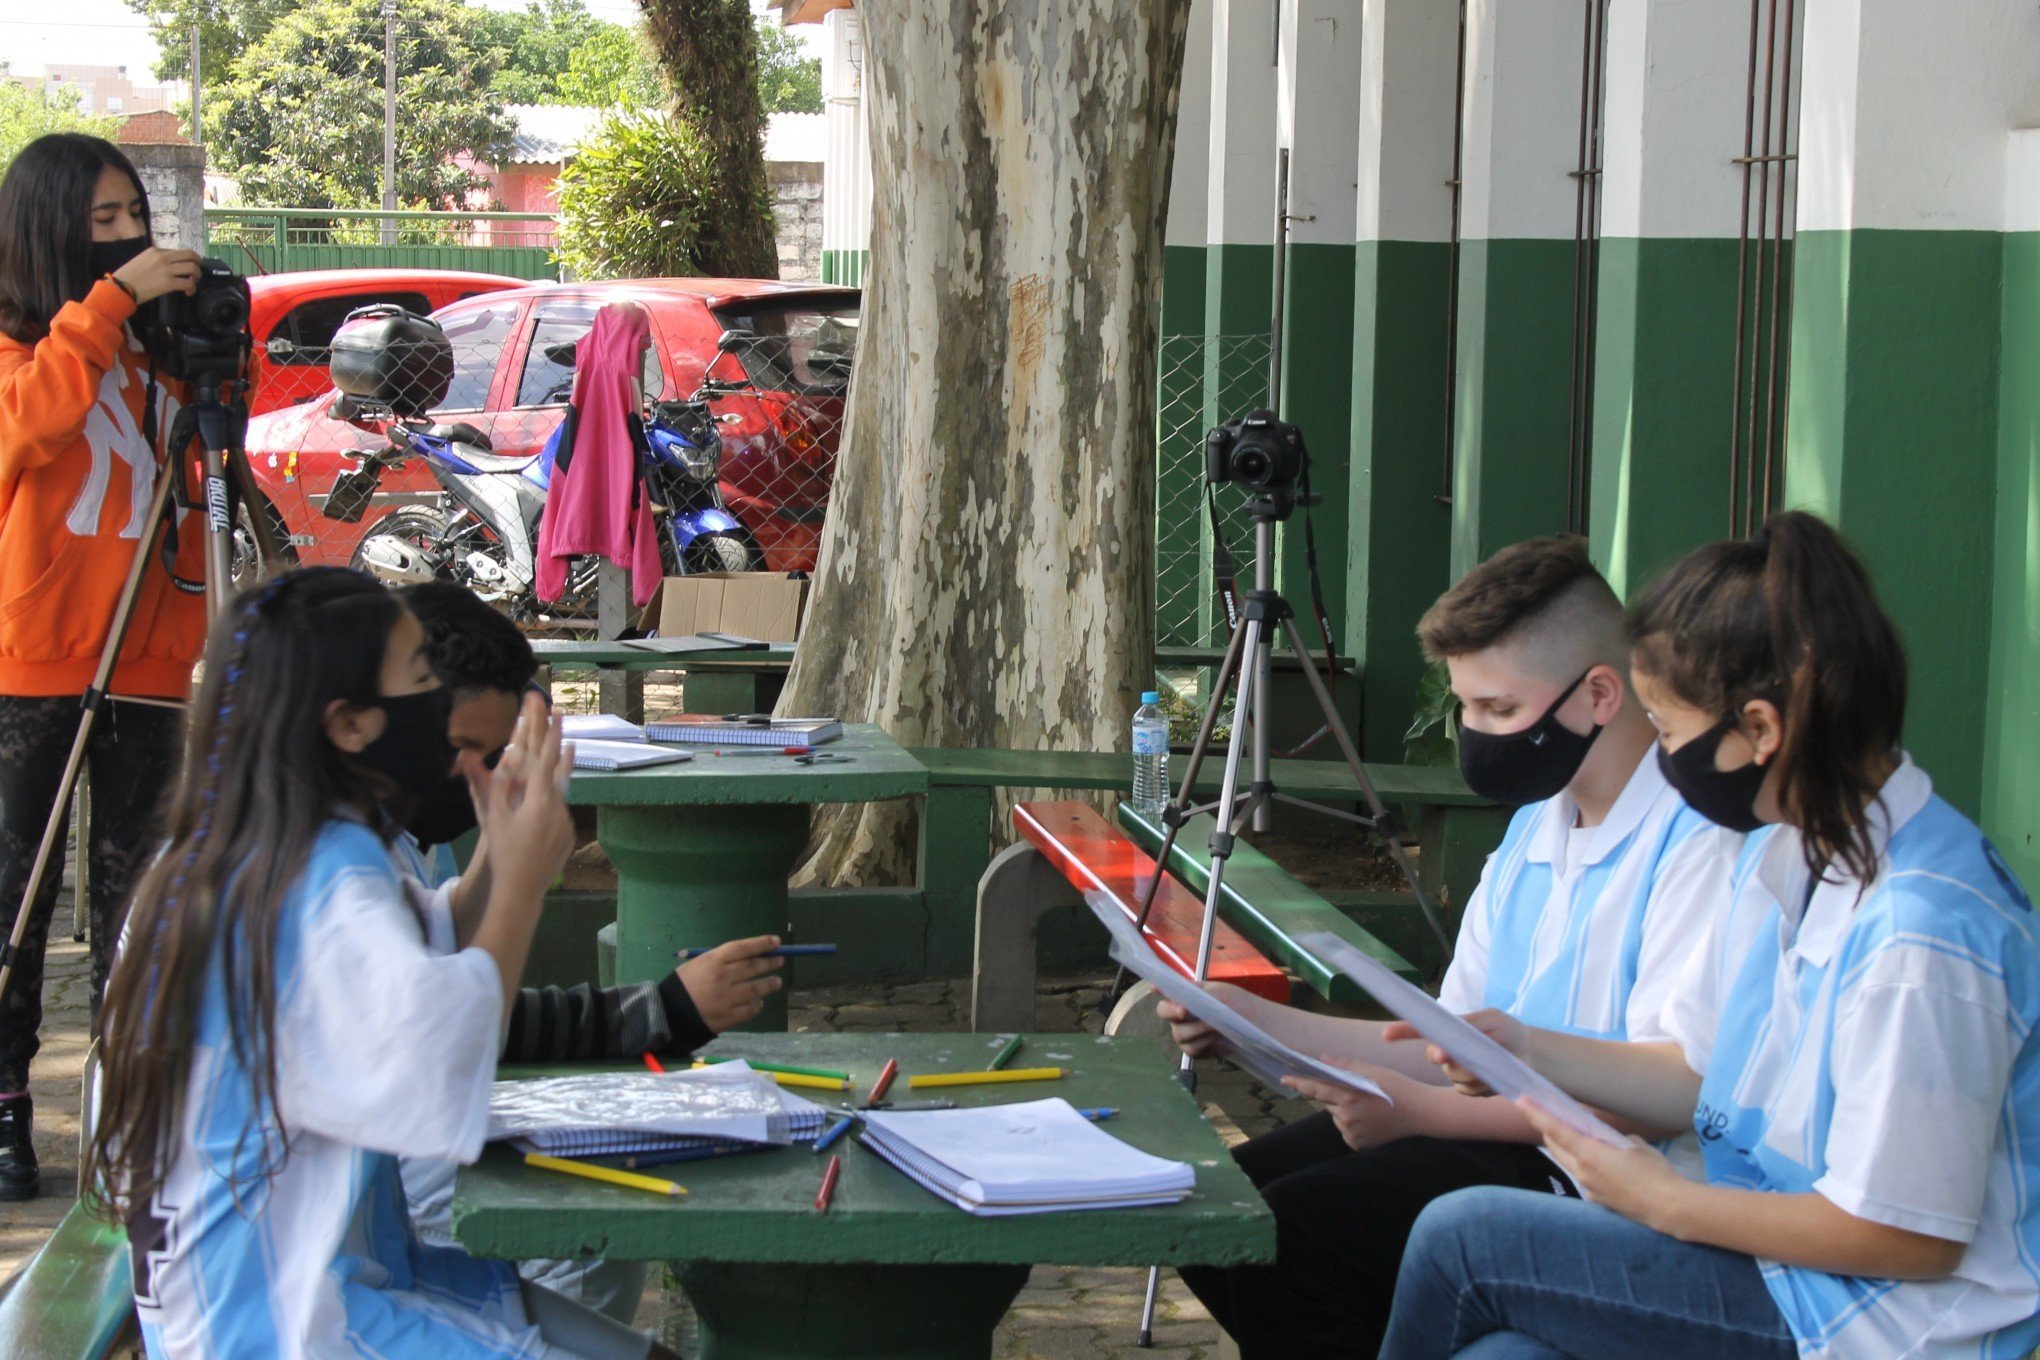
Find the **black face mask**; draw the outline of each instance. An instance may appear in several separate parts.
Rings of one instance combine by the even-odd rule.
[[[1482,797],[1505,805],[1523,805],[1551,798],[1565,788],[1580,767],[1602,728],[1598,724],[1587,734],[1574,733],[1554,717],[1587,676],[1585,672],[1560,694],[1535,723],[1520,731],[1502,735],[1482,733],[1462,726],[1458,735],[1461,772],[1471,790]]]
[[[1751,833],[1765,824],[1753,807],[1769,770],[1754,760],[1740,767],[1727,770],[1716,769],[1716,754],[1727,734],[1738,726],[1739,718],[1733,715],[1671,752],[1659,745],[1656,756],[1665,779],[1695,811],[1718,825],[1737,833]]]
[[[400,818],[402,825],[425,847],[452,843],[478,826],[478,818],[465,776],[457,772],[436,787],[413,799],[409,812]]]
[[[353,758],[359,764],[382,775],[395,786],[391,801],[403,805],[423,799],[447,780],[456,753],[447,733],[452,700],[449,690],[441,687],[402,696],[378,698],[376,705],[386,713],[385,731]]]
[[[116,272],[153,244],[150,238],[145,236],[103,241],[97,240],[90,242],[90,267],[94,280]]]

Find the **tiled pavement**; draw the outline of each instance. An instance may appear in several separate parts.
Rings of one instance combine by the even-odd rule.
[[[1038,1268],[997,1335],[996,1360],[1058,1360],[1123,1355],[1165,1360],[1203,1360],[1220,1355],[1218,1328],[1175,1278],[1166,1275],[1154,1349],[1141,1352],[1134,1343],[1146,1271],[1136,1268],[1042,1268]],[[38,1154],[42,1162],[44,1195],[28,1203],[0,1205],[0,1278],[31,1254],[67,1210],[74,1197],[78,1131],[78,1088],[88,1040],[86,947],[68,939],[69,895],[58,906],[58,930],[46,968],[44,1044],[33,1073]],[[805,1032],[867,1032],[965,1029],[969,990],[966,978],[891,987],[812,989],[791,994],[790,1027]],[[1213,1067],[1201,1077],[1199,1091],[1219,1128],[1235,1141],[1294,1117],[1307,1107],[1267,1092],[1230,1067]],[[1038,998],[1037,1027],[1043,1030],[1099,1030],[1106,977],[1044,978]],[[692,1327],[683,1302],[654,1285],[640,1310],[638,1325],[658,1329],[691,1354]]]

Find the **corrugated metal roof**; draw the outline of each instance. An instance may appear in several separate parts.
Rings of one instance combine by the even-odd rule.
[[[505,158],[508,164],[563,164],[604,115],[605,110],[590,107],[555,105],[513,104],[505,107],[514,127],[510,154]]]

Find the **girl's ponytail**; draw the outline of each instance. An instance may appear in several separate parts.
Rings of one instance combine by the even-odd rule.
[[[1907,687],[1906,658],[1896,630],[1877,601],[1866,570],[1830,526],[1808,513],[1776,514],[1749,540],[1713,544],[1689,554],[1650,587],[1632,612],[1636,663],[1688,704],[1725,718],[1759,697],[1779,707],[1786,732],[1776,760],[1787,815],[1803,832],[1810,865],[1838,863],[1862,881],[1874,877],[1878,858],[1868,819],[1886,760],[1900,742]]]

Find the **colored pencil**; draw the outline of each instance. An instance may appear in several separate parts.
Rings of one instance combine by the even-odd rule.
[[[844,1106],[839,1108],[851,1113],[862,1113],[873,1110],[893,1113],[920,1112],[956,1109],[956,1102],[949,1100],[932,1099],[915,1101],[881,1101],[856,1107]]]
[[[736,1144],[732,1145],[669,1149],[628,1155],[623,1159],[626,1170],[696,1160],[705,1160],[725,1156],[768,1150],[772,1144]]]
[[[526,1165],[621,1186],[677,1197],[688,1193],[683,1187],[667,1180],[639,1175],[631,1172],[574,1160],[557,1158],[529,1152],[524,1158]]]
[[[1076,1111],[1083,1117],[1094,1122],[1112,1119],[1120,1111],[1115,1107],[1094,1107],[1080,1109]]]
[[[1024,1041],[1021,1035],[1015,1034],[1000,1048],[988,1065],[987,1071],[997,1071],[1003,1069],[1019,1051]]]
[[[784,944],[754,957],[805,957],[832,956],[838,952],[838,946],[833,943],[816,943],[812,944]],[[690,960],[710,952],[713,947],[695,947],[676,951],[675,958],[685,961]]]
[[[839,1139],[856,1121],[856,1115],[845,1114],[813,1142],[813,1149],[817,1154],[826,1150]]]
[[[867,1097],[867,1104],[874,1104],[882,1098],[897,1074],[898,1066],[896,1058],[889,1058]]]
[[[830,1206],[840,1173],[841,1159],[840,1155],[832,1154],[815,1201],[815,1206],[818,1211],[826,1211]]]
[[[727,1055],[708,1055],[697,1060],[697,1065],[712,1065],[739,1060],[748,1061],[754,1070],[780,1074],[788,1074],[828,1079],[847,1083],[850,1079],[848,1072],[735,1058]]]
[[[996,1083],[1040,1081],[1059,1079],[1067,1074],[1061,1067],[1048,1067],[978,1072],[957,1072],[913,1075],[908,1080],[909,1088],[942,1087]]]
[[[759,1067],[780,1086],[835,1091],[846,1091],[850,1089],[849,1078],[832,1076],[822,1077],[800,1073],[770,1070]],[[693,1066],[698,1071],[711,1065],[698,1060]]]
[[[656,1056],[648,1051],[641,1055],[645,1066],[652,1072],[656,1074],[664,1074],[667,1070]]]

